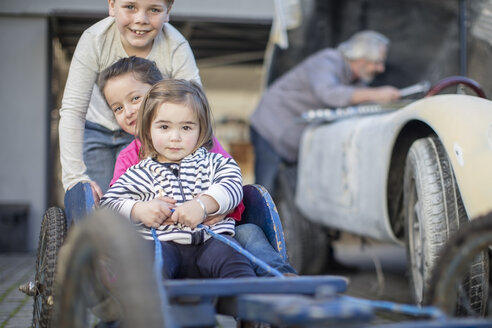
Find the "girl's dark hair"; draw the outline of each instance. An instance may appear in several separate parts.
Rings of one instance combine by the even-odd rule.
[[[140,155],[141,160],[145,156],[157,157],[157,152],[154,148],[150,132],[151,123],[155,116],[158,109],[162,104],[167,103],[180,104],[185,105],[193,110],[197,116],[200,128],[200,132],[195,150],[203,146],[208,149],[213,148],[213,139],[212,116],[208,101],[201,86],[194,82],[181,79],[164,79],[153,85],[142,101],[137,120],[137,135],[142,144]]]
[[[133,73],[135,79],[143,83],[153,85],[164,78],[154,62],[146,59],[134,56],[129,57],[121,58],[113,64],[102,71],[99,75],[97,83],[102,94],[104,95],[104,89],[108,81],[111,79],[127,73]]]

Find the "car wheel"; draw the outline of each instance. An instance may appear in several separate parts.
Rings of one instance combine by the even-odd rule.
[[[321,274],[326,267],[329,255],[328,253],[330,245],[328,237],[324,230],[318,225],[305,218],[300,212],[295,204],[294,196],[296,177],[296,167],[286,167],[281,169],[278,175],[275,192],[275,202],[278,210],[284,233],[288,258],[291,264],[299,274]]]
[[[486,312],[486,305],[489,295],[489,276],[488,271],[482,272],[482,266],[476,264],[484,263],[486,268],[489,264],[489,251],[492,244],[492,212],[487,215],[474,219],[467,225],[462,226],[456,234],[452,236],[443,248],[440,256],[432,272],[431,282],[426,297],[429,303],[440,308],[449,315],[477,316],[492,315]]]
[[[163,327],[164,323],[161,298],[156,278],[153,269],[151,248],[142,244],[143,240],[127,220],[105,210],[96,210],[91,216],[73,226],[60,252],[55,283],[54,314],[53,320],[56,327],[87,327],[90,320],[89,309],[103,322],[118,321],[122,327]]]
[[[53,307],[53,286],[57,260],[57,256],[66,234],[66,221],[63,209],[52,207],[46,211],[42,221],[38,244],[35,277],[36,294],[34,295],[33,310],[33,327],[51,327]]]
[[[404,207],[406,244],[410,270],[410,284],[415,301],[419,304],[429,303],[424,296],[429,287],[432,268],[435,264],[441,250],[447,240],[458,230],[459,226],[468,221],[451,166],[442,144],[435,136],[416,140],[410,148],[407,157],[404,176]],[[482,259],[475,263],[481,275],[485,275],[488,269],[488,263]],[[469,283],[477,285],[481,285],[485,282],[481,279]]]

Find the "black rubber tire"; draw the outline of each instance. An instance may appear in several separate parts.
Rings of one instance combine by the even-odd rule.
[[[429,303],[440,308],[446,313],[452,315],[459,311],[459,315],[476,316],[491,315],[484,312],[489,296],[489,272],[487,271],[485,275],[473,265],[487,253],[486,262],[489,263],[489,251],[492,244],[492,212],[485,216],[472,220],[468,225],[464,225],[446,244],[442,250],[441,254],[432,272],[429,289],[426,297],[429,301]],[[469,282],[474,280],[481,281],[475,288],[480,289],[478,292],[474,292],[475,298],[470,295],[470,287]],[[477,302],[484,305],[479,307],[475,306]]]
[[[55,273],[58,253],[60,248],[63,243],[66,233],[66,221],[64,213],[62,209],[55,207],[51,207],[44,214],[41,226],[38,244],[35,277],[35,283],[38,287],[38,291],[34,297],[33,308],[33,327],[51,327],[53,308],[53,285],[55,277]]]
[[[89,319],[88,308],[104,322],[119,321],[122,327],[164,327],[163,306],[156,278],[153,272],[152,248],[143,245],[144,241],[126,219],[105,210],[96,210],[92,215],[72,227],[60,252],[55,283],[55,292],[54,321],[56,327],[86,327]]]
[[[286,167],[281,169],[278,175],[275,190],[275,202],[278,210],[284,233],[288,257],[291,264],[298,273],[304,275],[314,275],[323,273],[327,266],[329,258],[329,239],[327,233],[317,224],[310,221],[303,216],[295,204],[294,194],[295,190],[296,174],[295,167]]]
[[[431,272],[445,243],[461,226],[469,221],[465,211],[450,163],[443,146],[436,136],[415,140],[408,152],[404,176],[404,200],[405,236],[410,272],[410,286],[416,303],[421,305],[429,303],[425,296],[430,284]],[[475,263],[477,273],[485,277],[488,269],[488,261],[483,257]],[[484,287],[484,278],[472,282],[472,289],[477,291]],[[476,307],[483,307],[485,304],[475,303]],[[481,295],[470,295],[475,299],[480,298]]]

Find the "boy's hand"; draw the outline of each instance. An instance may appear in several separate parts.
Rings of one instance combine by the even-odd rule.
[[[99,207],[99,202],[103,195],[103,193],[101,189],[95,181],[79,181],[81,182],[76,182],[71,185],[67,188],[67,191],[72,189],[73,187],[79,183],[86,182],[88,182],[90,185],[93,197],[94,203],[95,208]]]
[[[175,201],[167,202],[159,198],[157,198],[150,201],[142,202],[137,202],[133,207],[131,213],[131,218],[136,222],[142,222],[146,226],[152,228],[158,228],[171,216],[172,212],[171,210],[174,206]]]
[[[97,208],[99,205],[100,199],[102,198],[103,194],[102,190],[101,189],[95,181],[89,181],[91,187],[94,200],[95,207]]]

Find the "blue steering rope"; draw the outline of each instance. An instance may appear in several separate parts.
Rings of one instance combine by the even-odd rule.
[[[259,266],[267,272],[274,276],[285,278],[283,274],[260,259],[256,257],[246,250],[240,246],[226,238],[212,231],[208,226],[199,223],[198,227],[203,229],[212,237],[228,245],[247,258],[253,263]]]
[[[160,277],[162,273],[163,265],[162,246],[159,240],[158,239],[155,228],[151,228],[151,230],[154,241],[155,248],[154,253],[155,260],[154,263],[154,270],[156,274],[157,277]]]
[[[167,301],[167,295],[166,297],[162,277],[163,261],[162,250],[162,246],[157,237],[156,233],[155,228],[151,228],[152,235],[154,239],[155,248],[154,257],[155,257],[154,264],[154,275],[156,279],[157,289],[158,290],[161,302],[161,308],[163,309],[163,313],[169,313],[169,305]],[[173,316],[165,315],[164,316],[165,327],[173,328],[177,326],[172,317]]]

